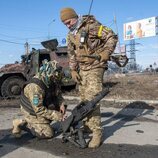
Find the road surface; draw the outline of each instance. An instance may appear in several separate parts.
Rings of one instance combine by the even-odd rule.
[[[22,117],[19,108],[15,107],[8,107],[0,106],[0,158],[38,158],[36,157],[44,158],[53,158],[64,157],[75,158],[73,157],[87,158],[91,157],[92,158],[138,158],[158,158],[158,111],[152,107],[145,104],[144,108],[135,108],[131,102],[124,107],[107,107],[103,106],[101,107],[102,119],[102,124],[104,132],[103,139],[104,142],[99,149],[79,149],[70,143],[63,144],[61,141],[62,136],[57,133],[55,138],[47,140],[41,140],[34,138],[30,135],[28,133],[24,133],[21,139],[15,139],[11,134],[12,122],[13,118]],[[55,128],[59,126],[58,122],[51,125]],[[68,112],[75,106],[72,104],[68,108]]]

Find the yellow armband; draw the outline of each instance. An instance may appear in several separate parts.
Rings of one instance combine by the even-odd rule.
[[[102,35],[103,25],[100,25],[98,32],[98,37],[101,37]]]

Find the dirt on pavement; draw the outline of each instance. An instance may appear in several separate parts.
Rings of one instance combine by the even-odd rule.
[[[158,74],[126,74],[128,75],[122,74],[116,74],[114,75],[105,76],[104,79],[104,86],[107,87],[109,86],[110,88],[110,92],[107,96],[107,98],[117,99],[140,100],[158,100]]]

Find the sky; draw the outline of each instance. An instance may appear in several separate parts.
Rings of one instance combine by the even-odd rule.
[[[20,61],[20,56],[25,53],[25,49],[24,45],[27,41],[30,45],[30,51],[33,47],[37,49],[43,48],[40,43],[45,40],[56,38],[58,39],[59,45],[63,45],[62,40],[66,37],[68,30],[63,24],[60,20],[60,10],[64,7],[71,7],[75,9],[78,14],[83,15],[88,14],[91,2],[91,0],[0,0],[0,66],[4,64],[10,63],[14,63],[16,61]],[[102,24],[112,28],[114,32],[118,33],[120,42],[122,44],[129,44],[129,41],[123,41],[123,24],[126,23],[151,17],[158,16],[157,5],[158,7],[158,0],[152,0],[149,1],[145,0],[134,0],[130,1],[126,0],[112,0],[108,1],[104,0],[93,0],[93,4],[91,10],[91,14],[95,16],[97,20],[101,22]],[[153,37],[149,37],[141,39],[138,39],[134,42],[139,43],[135,46],[138,51],[136,53],[136,62],[144,68],[145,68],[154,63],[155,62],[158,66],[158,36]],[[116,17],[117,27],[114,23],[114,16]],[[127,50],[130,48],[127,46]],[[129,57],[131,55],[127,54]]]

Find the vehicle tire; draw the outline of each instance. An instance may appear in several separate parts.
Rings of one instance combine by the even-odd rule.
[[[2,97],[9,97],[7,98],[18,97],[21,93],[21,91],[25,81],[24,79],[17,76],[12,76],[10,77],[9,77],[2,83],[1,90]]]

